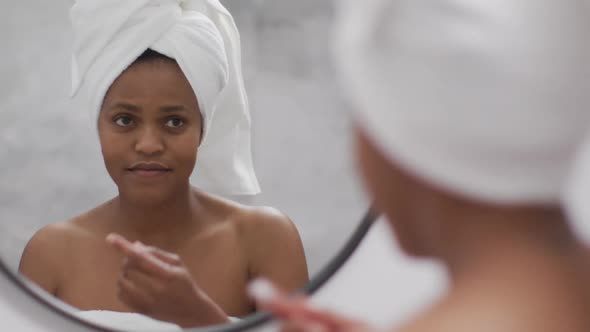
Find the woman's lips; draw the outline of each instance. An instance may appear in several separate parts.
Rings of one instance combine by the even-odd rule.
[[[128,169],[131,173],[142,177],[154,177],[164,175],[172,171],[171,169],[159,164],[146,164],[142,163],[133,166]]]
[[[139,176],[146,177],[153,177],[163,175],[171,171],[163,169],[132,169],[131,172]]]

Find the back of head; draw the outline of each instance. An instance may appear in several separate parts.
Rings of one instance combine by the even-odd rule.
[[[560,213],[554,218],[506,218],[504,213],[531,206],[535,212],[565,203],[566,211],[571,214],[577,234],[590,241],[590,92],[587,0],[465,0],[418,1],[414,0],[343,0],[337,28],[336,60],[346,88],[355,104],[357,123],[373,150],[371,156],[384,171],[370,184],[387,183],[374,192],[376,198],[390,201],[392,208],[386,212],[392,223],[403,247],[426,252],[431,249],[422,244],[409,247],[431,235],[441,254],[464,260],[461,267],[447,265],[452,274],[460,269],[461,276],[452,287],[453,300],[439,302],[432,311],[444,312],[434,324],[442,330],[491,330],[530,331],[548,330],[588,331],[588,257],[577,241],[571,241],[571,234]],[[449,213],[455,227],[437,227],[444,216],[428,210],[437,204],[431,192],[476,208],[462,215]],[[407,191],[391,186],[395,177],[420,181],[397,181],[418,189],[427,188],[426,201],[417,195],[409,202]],[[489,321],[498,321],[503,327],[490,327]],[[418,214],[433,222],[421,224]],[[399,212],[401,205],[416,214]],[[442,307],[459,310],[436,310]]]

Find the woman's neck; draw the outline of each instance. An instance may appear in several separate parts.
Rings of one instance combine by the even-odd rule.
[[[188,229],[198,226],[194,221],[199,219],[199,215],[202,213],[200,203],[198,197],[194,194],[190,185],[187,188],[179,191],[174,195],[165,200],[154,202],[143,201],[139,202],[128,198],[123,195],[119,195],[113,202],[114,211],[116,216],[114,222],[116,229],[131,240],[138,240],[149,244],[153,244],[171,237],[171,235],[178,233],[179,236],[186,234]]]
[[[437,247],[438,255],[445,263],[448,268],[452,282],[457,283],[483,271],[500,273],[524,264],[546,263],[553,257],[561,259],[567,255],[578,253],[580,248],[559,208],[547,208],[497,209],[475,210],[455,216],[449,222],[450,227],[442,227]]]

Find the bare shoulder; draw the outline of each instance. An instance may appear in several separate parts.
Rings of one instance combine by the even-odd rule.
[[[71,222],[61,222],[45,226],[36,232],[28,242],[22,254],[19,266],[19,272],[23,275],[31,280],[50,293],[55,295],[66,272],[64,268],[65,263],[69,258],[72,228]]]
[[[72,237],[76,232],[77,226],[74,220],[61,222],[50,224],[45,226],[36,232],[28,242],[23,253],[23,257],[21,261],[21,265],[26,262],[27,259],[35,259],[39,260],[46,257],[49,258],[54,256],[54,254],[66,254],[68,246],[72,239]]]
[[[295,223],[285,214],[275,208],[263,206],[247,206],[233,201],[202,193],[198,193],[202,202],[207,205],[210,211],[217,211],[215,220],[231,227],[235,231],[247,264],[249,278],[264,277],[269,279],[282,288],[289,291],[303,286],[308,280],[308,273],[304,250],[300,236]]]
[[[473,327],[472,317],[469,318],[470,308],[464,308],[460,305],[458,306],[448,299],[443,300],[434,304],[416,317],[406,322],[394,330],[396,332],[423,332],[436,330],[443,332],[460,332],[465,331],[463,326]],[[483,328],[478,325],[477,324],[478,328]],[[483,332],[488,330],[482,329]]]
[[[50,293],[55,294],[58,290],[60,284],[68,272],[68,265],[71,260],[72,256],[75,252],[76,244],[84,240],[89,231],[86,226],[94,211],[90,211],[66,221],[49,224],[36,231],[28,242],[23,251],[19,265],[19,272],[37,284]]]
[[[91,225],[101,211],[99,207],[84,213],[66,221],[49,224],[38,230],[29,241],[25,249],[25,254],[31,252],[37,252],[42,255],[46,250],[52,253],[60,250],[65,252],[77,239],[81,239],[92,232]]]
[[[216,222],[229,223],[238,231],[242,240],[249,241],[255,241],[273,238],[277,236],[290,236],[299,238],[299,234],[295,225],[288,216],[277,209],[271,207],[261,206],[249,206],[227,199],[201,192],[196,192],[201,201],[216,218],[213,218]]]
[[[250,274],[253,278],[262,277],[269,279],[285,290],[290,291],[300,288],[308,281],[308,270],[303,245],[297,227],[289,217],[277,209],[270,207],[245,207],[236,219],[237,226],[240,230],[242,240],[245,246],[249,259]]]
[[[568,295],[564,296],[568,291],[561,287],[556,288],[561,290],[554,294],[551,289],[550,283],[539,283],[535,280],[528,278],[522,284],[514,283],[509,287],[499,286],[503,281],[493,283],[479,284],[475,287],[471,286],[456,288],[415,318],[396,331],[401,332],[445,331],[454,332],[468,332],[473,331],[475,326],[478,332],[508,331],[512,332],[557,331],[563,330],[563,326],[568,326],[567,331],[588,331],[587,309],[577,312],[576,308],[581,303],[568,300]],[[565,283],[557,279],[559,284]],[[533,284],[533,288],[526,285]]]
[[[255,241],[264,240],[271,240],[279,238],[285,238],[294,237],[299,238],[299,233],[293,221],[285,214],[275,208],[263,206],[257,207],[242,207],[236,216],[235,221],[247,240]]]

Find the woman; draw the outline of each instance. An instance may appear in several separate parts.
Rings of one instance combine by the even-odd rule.
[[[289,290],[301,287],[308,279],[303,249],[296,227],[286,216],[272,208],[248,207],[206,192],[207,188],[229,194],[254,194],[259,191],[250,160],[248,107],[239,65],[239,37],[231,16],[218,1],[157,1],[79,0],[70,11],[76,38],[73,68],[74,93],[82,95],[90,110],[98,110],[97,125],[104,163],[118,190],[116,197],[97,207],[68,221],[47,226],[36,233],[25,248],[19,268],[20,272],[63,301],[82,310],[105,310],[140,313],[185,327],[227,322],[230,316],[241,317],[256,310],[254,303],[246,296],[245,287],[252,278],[263,275]],[[195,164],[203,185],[198,188],[192,186],[190,180]]]
[[[590,256],[586,246],[575,234],[571,224],[579,214],[563,201],[570,202],[571,196],[563,196],[570,182],[576,187],[590,184],[578,182],[570,169],[577,158],[589,158],[587,135],[590,120],[588,86],[587,8],[583,1],[522,1],[400,1],[348,2],[341,13],[338,58],[343,77],[357,107],[356,159],[367,189],[392,226],[403,250],[411,256],[436,258],[446,267],[451,282],[447,293],[419,316],[398,327],[395,331],[590,331]],[[285,320],[284,330],[342,331],[371,329],[367,325],[314,309],[301,298],[291,299],[275,291],[265,282],[253,283],[251,290],[261,304]],[[576,190],[584,194],[578,201],[587,202],[587,190]],[[585,144],[585,154],[576,155]]]

